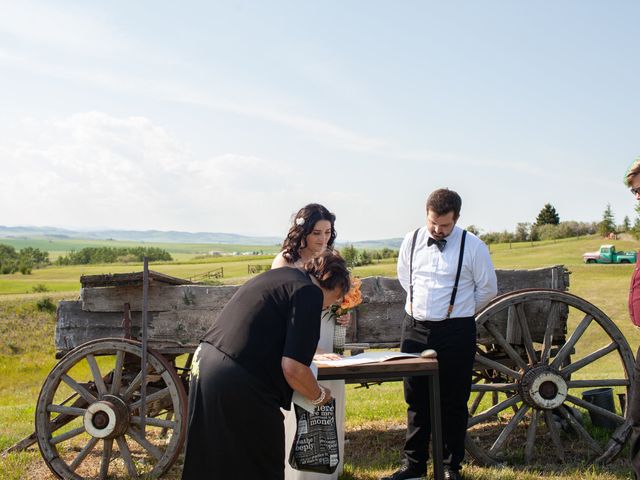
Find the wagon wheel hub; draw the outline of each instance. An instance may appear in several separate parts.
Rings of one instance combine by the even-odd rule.
[[[111,439],[123,435],[127,430],[129,423],[129,410],[125,402],[117,396],[111,395],[104,395],[101,400],[95,402],[88,407],[84,415],[83,421],[85,429],[92,437],[103,439]]]
[[[564,403],[568,392],[568,388],[565,380],[558,371],[548,366],[538,366],[530,369],[524,375],[520,387],[523,400],[532,407],[539,409],[549,410],[557,408]]]

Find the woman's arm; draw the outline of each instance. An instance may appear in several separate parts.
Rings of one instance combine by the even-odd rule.
[[[292,389],[298,392],[312,402],[321,397],[322,391],[310,368],[307,366],[289,357],[282,357],[282,368],[285,378]],[[331,392],[328,388],[324,387],[325,393],[325,397],[321,404],[326,404],[332,399]]]

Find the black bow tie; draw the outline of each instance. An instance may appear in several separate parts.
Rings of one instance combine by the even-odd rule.
[[[433,237],[429,237],[427,242],[429,247],[433,245],[434,244],[436,245],[440,252],[442,252],[445,247],[446,243],[446,239],[436,240]]]

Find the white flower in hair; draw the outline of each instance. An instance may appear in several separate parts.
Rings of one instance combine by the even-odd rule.
[[[306,220],[302,217],[297,217],[295,221],[296,225],[300,226],[304,225],[305,221]]]

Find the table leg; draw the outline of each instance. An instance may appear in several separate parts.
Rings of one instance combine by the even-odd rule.
[[[428,376],[430,411],[431,430],[432,434],[431,443],[432,444],[434,480],[443,480],[444,476],[443,465],[442,434],[441,423],[440,396],[440,390],[438,373],[437,371],[433,374]]]

